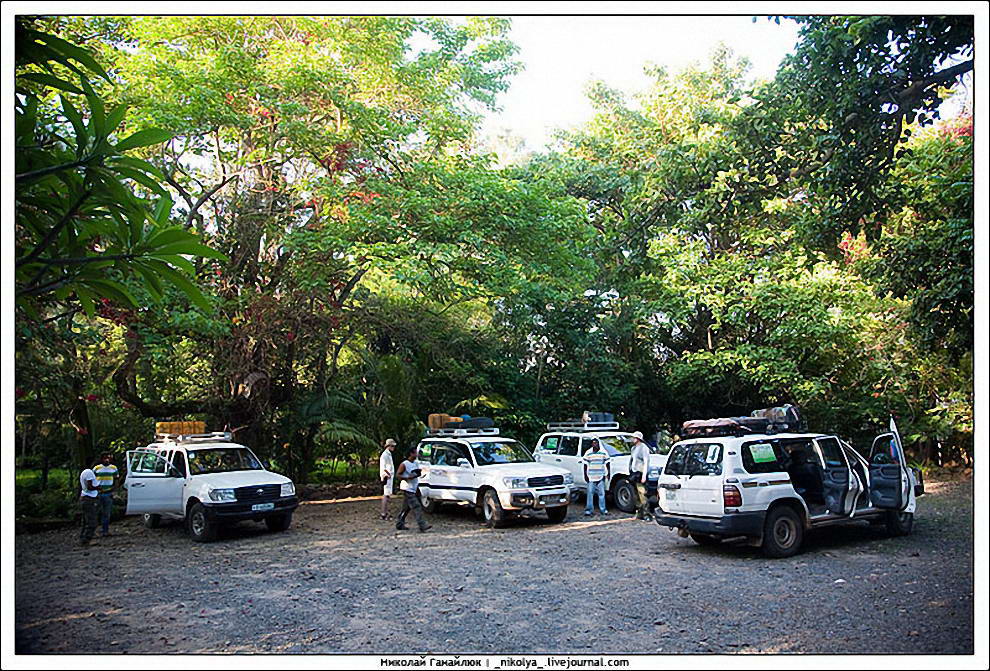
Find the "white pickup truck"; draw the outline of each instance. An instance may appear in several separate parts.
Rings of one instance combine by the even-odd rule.
[[[420,480],[420,493],[426,512],[435,512],[444,502],[472,506],[480,511],[489,527],[501,527],[508,518],[522,511],[545,511],[550,521],[559,523],[566,519],[573,477],[564,469],[536,462],[527,448],[517,441],[500,435],[497,428],[481,429],[441,429],[433,431],[418,444],[418,460],[422,473]]]
[[[290,478],[268,471],[249,448],[232,442],[229,433],[212,433],[192,435],[158,435],[154,443],[127,453],[127,472],[124,483],[127,494],[126,514],[140,514],[148,528],[157,527],[163,518],[184,521],[193,540],[202,542],[215,540],[219,525],[244,520],[263,520],[271,531],[283,531],[290,526],[292,515],[298,504],[294,486]]]

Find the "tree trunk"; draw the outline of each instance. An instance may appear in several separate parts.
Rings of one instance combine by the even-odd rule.
[[[89,467],[93,464],[94,452],[90,421],[88,413],[88,407],[84,398],[82,381],[75,376],[72,380],[72,391],[74,398],[73,404],[70,414],[70,421],[76,432],[75,463],[77,472]]]

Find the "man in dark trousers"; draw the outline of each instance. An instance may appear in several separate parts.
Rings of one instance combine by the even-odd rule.
[[[86,468],[79,475],[80,489],[80,504],[82,516],[82,523],[80,537],[80,544],[88,545],[95,533],[99,520],[99,490],[97,478],[92,468]]]
[[[421,533],[426,531],[432,527],[424,520],[421,502],[418,497],[418,491],[420,471],[417,461],[417,448],[408,449],[406,459],[398,467],[396,474],[400,481],[399,487],[403,494],[403,506],[396,522],[396,530],[406,529],[405,524],[406,515],[409,511],[413,512]]]

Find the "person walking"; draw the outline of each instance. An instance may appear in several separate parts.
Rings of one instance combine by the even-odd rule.
[[[98,497],[99,491],[97,479],[93,469],[87,468],[80,473],[79,479],[81,491],[80,495],[81,521],[80,545],[88,545],[94,536],[99,516],[99,504]]]
[[[380,471],[379,476],[383,486],[383,493],[381,507],[380,519],[385,520],[391,519],[388,509],[391,495],[393,491],[395,468],[392,454],[396,446],[396,441],[390,438],[385,441],[384,448],[379,461]]]
[[[105,538],[110,535],[109,528],[112,513],[113,501],[113,493],[116,489],[117,483],[118,469],[112,462],[112,455],[104,452],[101,456],[101,463],[94,466],[93,471],[96,477],[99,490],[98,496],[100,519],[102,527],[101,534]]]
[[[646,489],[647,474],[649,470],[649,458],[650,452],[649,448],[643,440],[643,434],[638,431],[633,433],[633,446],[630,461],[630,481],[634,483],[637,496],[637,506],[636,519],[645,520],[652,520],[652,513],[650,509]]]
[[[396,530],[406,530],[405,520],[408,513],[412,511],[416,519],[420,531],[424,532],[432,527],[424,520],[421,502],[418,496],[420,469],[416,462],[418,450],[414,447],[407,452],[406,459],[399,465],[396,475],[400,481],[399,487],[403,494],[403,505],[396,522]]]
[[[598,496],[599,513],[603,516],[607,515],[605,499],[605,483],[610,473],[609,456],[597,438],[592,438],[590,447],[583,457],[584,476],[587,483],[586,496],[586,506],[584,515],[590,517],[593,513],[594,495]]]

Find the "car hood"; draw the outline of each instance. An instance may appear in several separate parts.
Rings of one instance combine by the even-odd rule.
[[[570,472],[565,469],[536,462],[526,462],[528,463],[498,464],[478,467],[479,472],[498,477],[532,477],[556,475],[565,475]]]
[[[199,483],[207,484],[212,488],[235,488],[247,486],[279,484],[283,484],[291,482],[290,478],[265,470],[249,470],[247,471],[237,471],[196,475],[192,475],[192,480]]]

